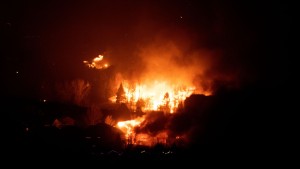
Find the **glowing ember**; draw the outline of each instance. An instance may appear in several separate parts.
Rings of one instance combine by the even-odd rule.
[[[109,66],[109,64],[104,62],[103,58],[105,57],[102,55],[98,55],[98,57],[96,57],[92,60],[91,64],[89,61],[84,61],[82,62],[90,68],[102,69],[110,67]]]

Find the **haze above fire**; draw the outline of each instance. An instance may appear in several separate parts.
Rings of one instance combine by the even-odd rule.
[[[4,49],[2,66],[5,71],[4,77],[7,81],[3,87],[5,95],[15,95],[23,97],[43,98],[40,91],[42,87],[51,82],[82,78],[93,79],[93,77],[82,63],[83,59],[89,62],[100,54],[105,56],[122,74],[125,79],[142,79],[154,76],[158,78],[166,76],[178,76],[192,82],[196,86],[202,87],[204,91],[214,91],[221,85],[238,86],[241,81],[247,84],[257,81],[265,81],[278,78],[274,70],[286,65],[285,60],[281,58],[285,53],[278,54],[277,50],[284,46],[285,41],[277,39],[283,38],[285,34],[277,34],[288,27],[280,13],[278,8],[284,8],[284,6],[274,2],[274,6],[258,1],[251,3],[228,2],[218,1],[184,1],[180,0],[170,1],[112,1],[105,0],[94,2],[75,2],[47,1],[43,2],[31,1],[24,3],[6,3],[1,6],[4,16],[2,27]],[[156,65],[162,57],[170,58]],[[182,69],[193,74],[182,75]],[[148,69],[154,69],[148,73]],[[34,73],[35,79],[31,78]],[[174,70],[173,65],[177,65]]]

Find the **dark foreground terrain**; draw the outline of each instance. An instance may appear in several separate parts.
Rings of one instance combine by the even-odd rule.
[[[203,96],[193,96],[187,99],[185,108],[186,114],[179,116],[177,120],[178,124],[185,128],[189,127],[182,121],[187,121],[192,124],[202,123],[192,128],[195,130],[187,130],[191,132],[189,144],[181,145],[165,145],[159,144],[150,148],[150,147],[126,145],[121,139],[120,134],[104,124],[82,128],[74,126],[68,126],[60,128],[38,124],[38,116],[27,117],[26,115],[20,113],[17,106],[21,106],[10,101],[3,106],[8,108],[3,122],[2,145],[4,154],[3,159],[13,161],[12,165],[22,163],[29,165],[33,165],[40,161],[44,165],[60,163],[71,165],[82,164],[98,164],[109,163],[112,165],[121,164],[131,164],[137,161],[150,162],[184,163],[188,162],[201,163],[206,163],[209,161],[224,161],[236,163],[234,161],[264,161],[268,158],[274,156],[279,152],[280,147],[276,135],[280,136],[281,131],[275,124],[276,115],[273,111],[287,111],[277,98],[281,96],[268,92],[264,93],[260,90],[239,92],[223,92],[214,97],[210,103],[210,107],[205,109],[203,116],[194,116],[195,113],[202,113],[203,103]]]

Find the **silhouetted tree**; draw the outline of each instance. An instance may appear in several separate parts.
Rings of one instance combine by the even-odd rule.
[[[169,94],[167,91],[164,96],[163,103],[164,104],[159,106],[159,110],[160,110],[164,112],[170,112],[170,99]]]
[[[82,105],[86,104],[86,99],[90,90],[91,86],[90,86],[89,82],[86,81],[81,79],[77,79],[75,80],[69,81],[62,83],[57,84],[56,87],[56,92],[58,96],[58,100],[69,103],[72,103],[78,105]]]
[[[164,96],[164,102],[166,106],[168,106],[170,101],[169,93],[167,91]]]
[[[126,102],[125,92],[123,87],[122,83],[121,83],[116,94],[117,94],[116,97],[116,103],[122,103]]]
[[[136,103],[136,115],[139,116],[143,115],[143,109],[145,106],[146,105],[144,100],[143,99],[139,99]]]

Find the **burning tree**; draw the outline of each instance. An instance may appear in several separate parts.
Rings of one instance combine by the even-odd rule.
[[[136,103],[136,115],[139,116],[143,115],[143,113],[144,115],[143,110],[145,106],[145,101],[142,99],[138,99],[138,101]]]
[[[169,106],[170,102],[170,99],[168,91],[167,93],[165,93],[163,100],[163,101],[162,105],[159,106],[159,110],[165,112],[169,113],[170,111],[170,104]]]

